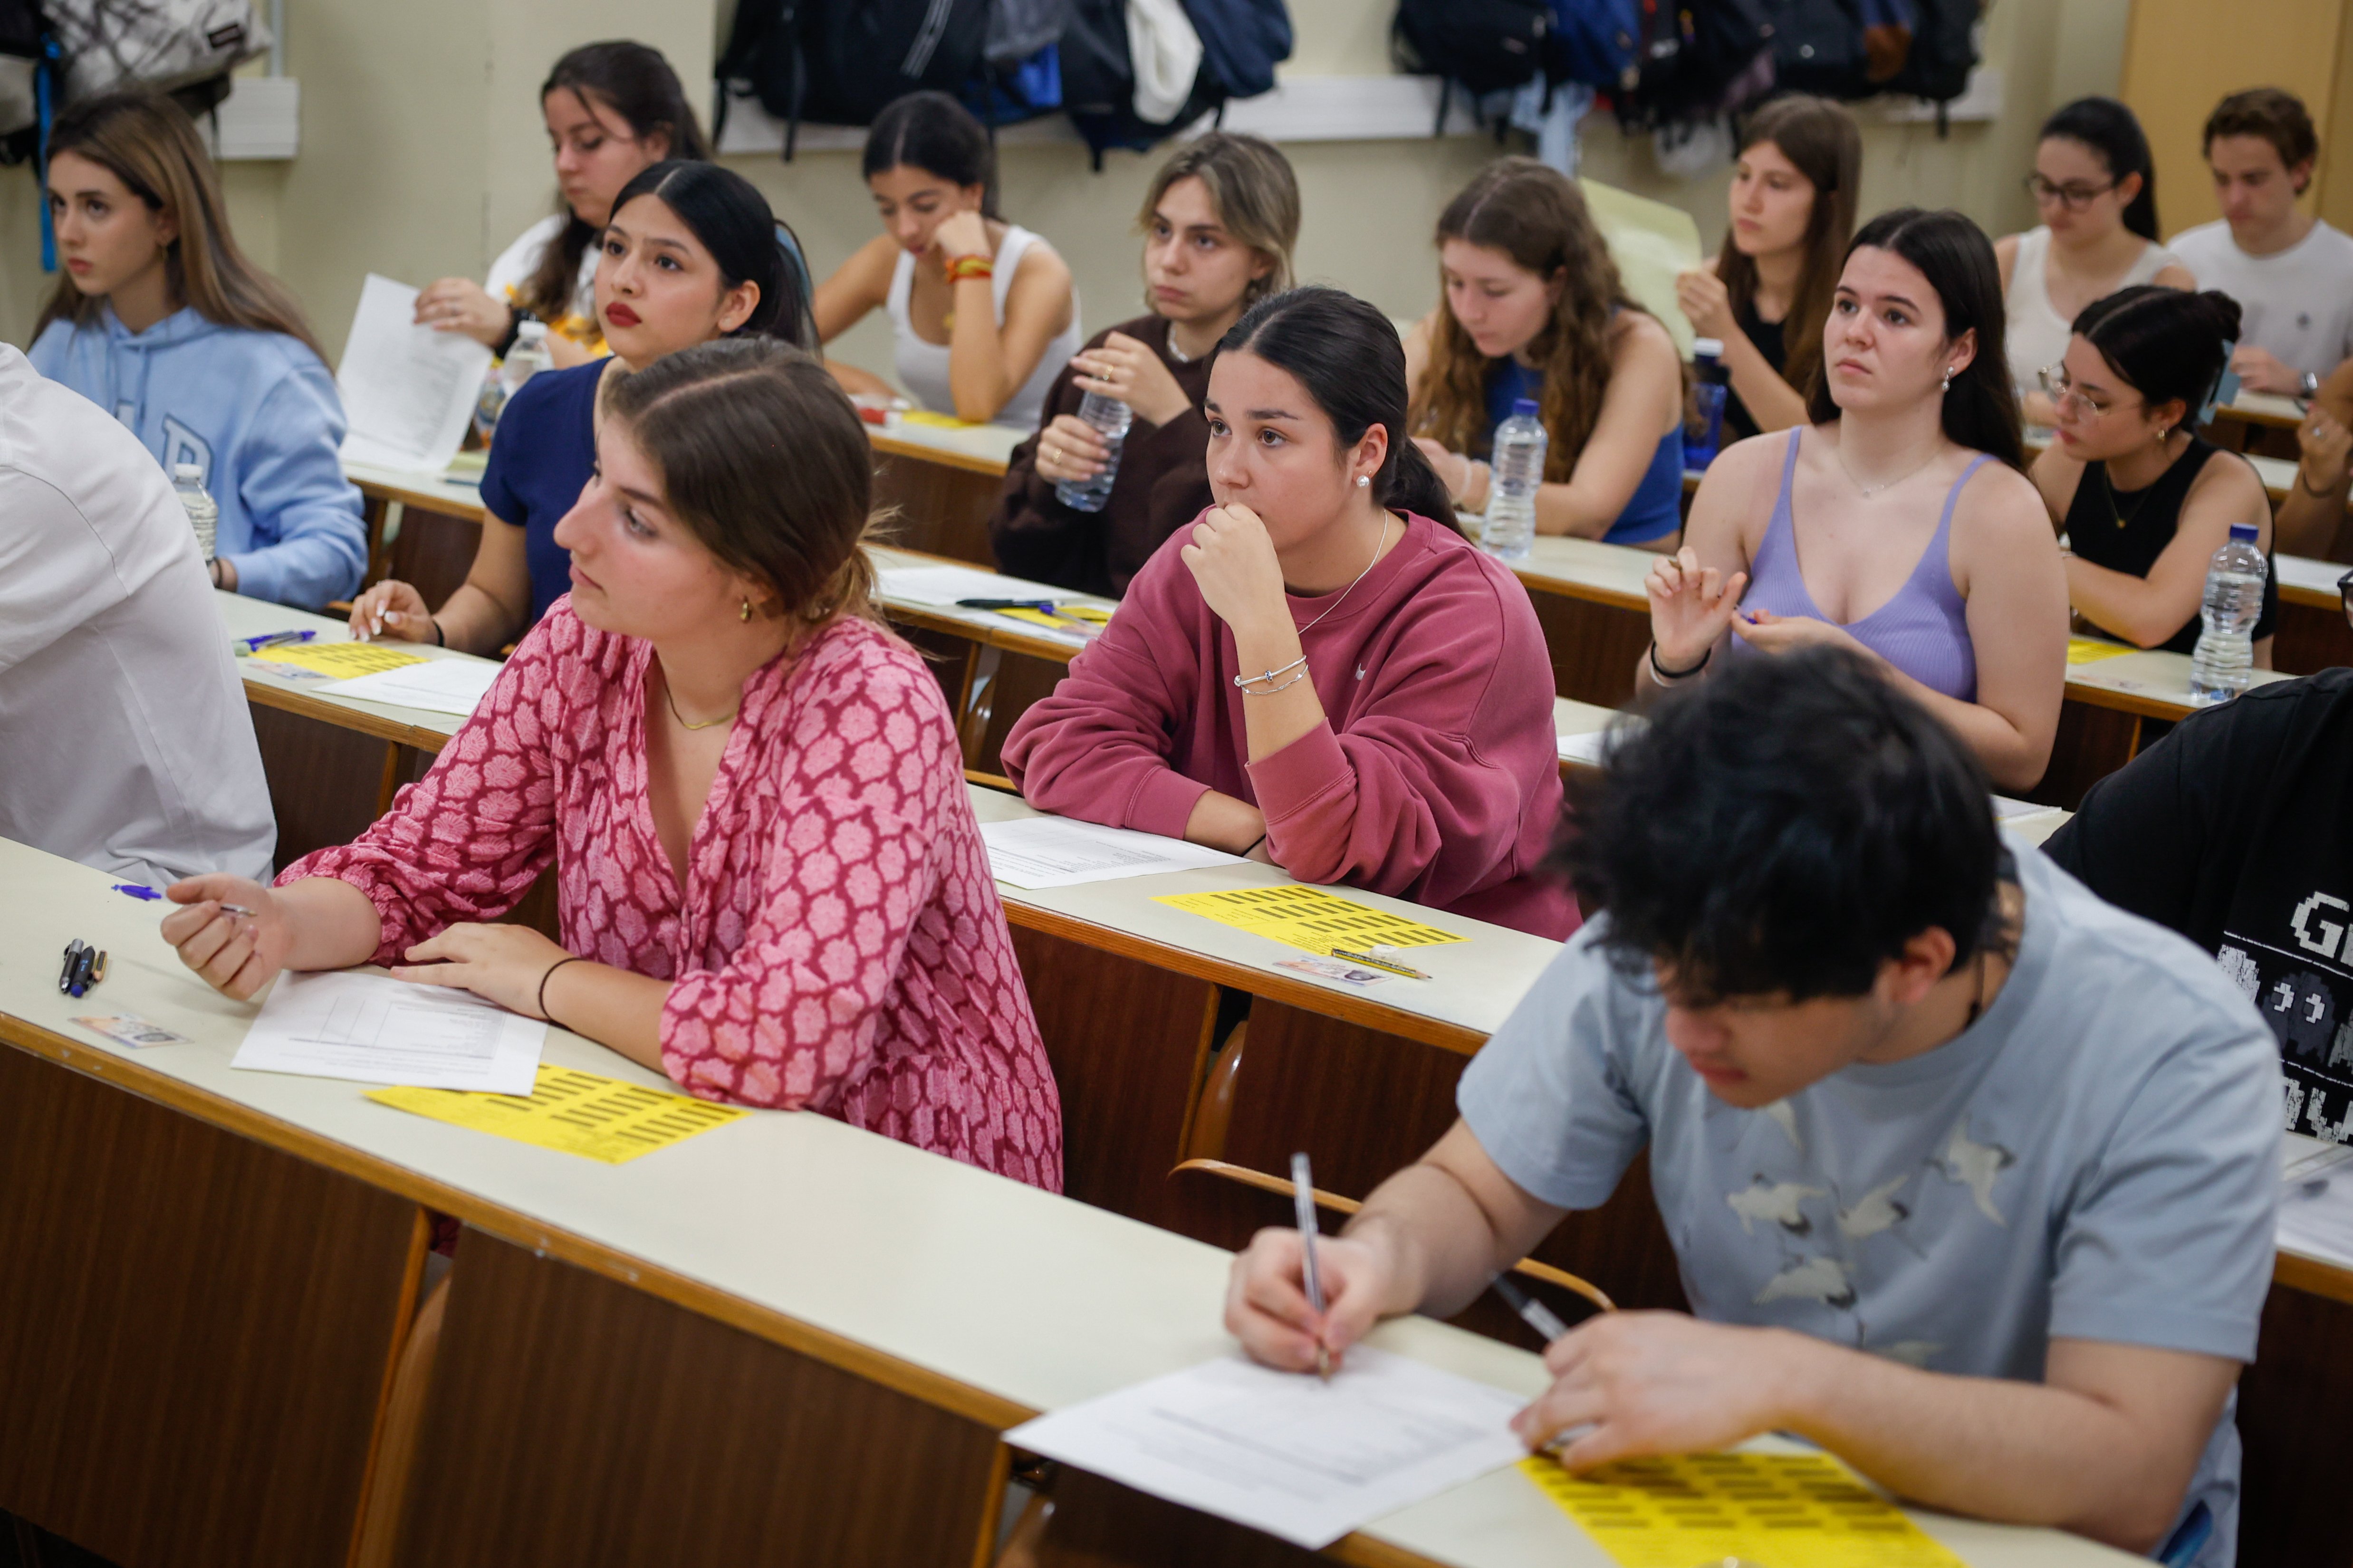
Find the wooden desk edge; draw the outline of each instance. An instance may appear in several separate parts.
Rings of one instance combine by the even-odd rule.
[[[1490,1037],[1485,1033],[1309,984],[1271,971],[1155,942],[1060,911],[1018,901],[1018,889],[1009,897],[1000,886],[1000,899],[1011,923],[1162,969],[1229,986],[1345,1022],[1466,1056],[1474,1055]]]
[[[487,507],[478,500],[472,502],[375,479],[346,478],[368,500],[394,501],[420,511],[459,518],[479,523],[487,519]]]
[[[878,597],[876,602],[887,620],[935,632],[981,645],[1066,666],[1084,648],[1056,639],[1033,636],[1008,626],[1003,627],[964,621],[935,607]]]
[[[878,426],[870,426],[868,432],[871,445],[877,451],[1002,479],[1009,464],[983,457],[931,446],[888,434]]]
[[[2275,1249],[2274,1282],[2315,1296],[2353,1304],[2353,1269],[2282,1249]]]
[[[435,731],[368,711],[358,707],[329,702],[311,693],[273,685],[263,680],[248,680],[242,682],[250,701],[430,753],[437,753],[452,737]]]

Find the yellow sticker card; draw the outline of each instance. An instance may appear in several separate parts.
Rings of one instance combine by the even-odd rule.
[[[1463,937],[1351,900],[1314,886],[1294,885],[1161,897],[1155,900],[1319,955],[1329,955],[1336,946],[1359,952],[1375,943],[1397,947],[1430,946],[1467,941]]]
[[[1967,1568],[1959,1558],[1922,1531],[1899,1510],[1828,1455],[1735,1452],[1621,1461],[1575,1477],[1546,1455],[1525,1459],[1519,1467],[1625,1568],[1685,1568],[1733,1561],[1750,1568]]]
[[[902,412],[901,417],[903,424],[914,426],[959,430],[980,427],[977,423],[923,409],[910,409]]]
[[[290,645],[263,649],[251,656],[256,662],[289,665],[338,679],[347,679],[426,662],[424,657],[380,644],[351,642],[330,644]]]
[[[417,1088],[391,1088],[370,1092],[367,1098],[402,1110],[571,1154],[617,1165],[746,1116],[749,1111],[582,1071],[541,1063],[530,1097]]]
[[[2078,637],[2070,637],[2065,662],[2070,666],[2083,665],[2141,651],[2137,648],[2100,638]]]

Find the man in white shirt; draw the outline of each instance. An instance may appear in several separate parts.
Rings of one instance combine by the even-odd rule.
[[[2204,287],[2230,294],[2242,308],[2242,335],[2232,365],[2249,389],[2310,399],[2329,372],[2353,353],[2353,238],[2295,207],[2309,183],[2318,148],[2314,126],[2301,100],[2279,89],[2257,88],[2224,98],[2205,124],[2202,142],[2225,219],[2189,229],[2168,245]]]
[[[267,879],[275,845],[274,817],[248,708],[192,531],[169,481],[132,433],[70,388],[42,379],[18,350],[0,344],[0,836],[154,887],[199,872],[224,871]]]

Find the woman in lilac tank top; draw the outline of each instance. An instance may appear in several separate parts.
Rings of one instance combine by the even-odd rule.
[[[1637,680],[1660,688],[1701,677],[1711,661],[1831,642],[1866,653],[1970,745],[1998,788],[2030,789],[2046,768],[2063,693],[2068,616],[2065,575],[2038,496],[2023,474],[2017,406],[2003,357],[2004,321],[1998,269],[1987,237],[1962,214],[1905,208],[1867,224],[1850,247],[1823,338],[1824,374],[1810,398],[1811,425],[1741,442],[1717,458],[1694,500],[1683,548],[1648,575],[1654,639]]]

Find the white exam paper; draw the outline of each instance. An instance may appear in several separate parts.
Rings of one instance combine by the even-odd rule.
[[[1235,1355],[1167,1375],[1038,1418],[1007,1434],[1008,1442],[1150,1493],[1278,1536],[1314,1551],[1366,1522],[1526,1457],[1506,1423],[1524,1402],[1504,1391],[1359,1344],[1328,1384],[1312,1375],[1275,1372]]]
[[[235,1068],[348,1079],[381,1085],[425,1087],[527,1096],[532,1092],[547,1026],[454,989],[346,972],[280,974],[230,1065]]]
[[[413,324],[417,290],[380,275],[367,274],[338,373],[338,388],[349,424],[340,452],[344,459],[406,471],[440,474],[457,454],[473,414],[491,357],[489,348],[465,335]]]
[[[2292,1138],[2285,1151],[2276,1236],[2277,1245],[2348,1268],[2353,1268],[2353,1147]]]
[[[939,607],[955,607],[960,600],[981,598],[1060,601],[1078,597],[1069,591],[970,567],[944,565],[936,566],[883,568],[877,574],[881,596]]]
[[[1557,752],[1560,759],[1589,767],[1599,768],[1602,764],[1603,753],[1610,732],[1605,729],[1578,734],[1556,736]]]
[[[494,661],[461,658],[440,658],[331,682],[313,689],[317,691],[470,717],[504,668]]]
[[[1096,825],[1058,816],[987,823],[981,828],[995,879],[1021,888],[1042,889],[1240,862],[1240,857],[1179,839]]]

